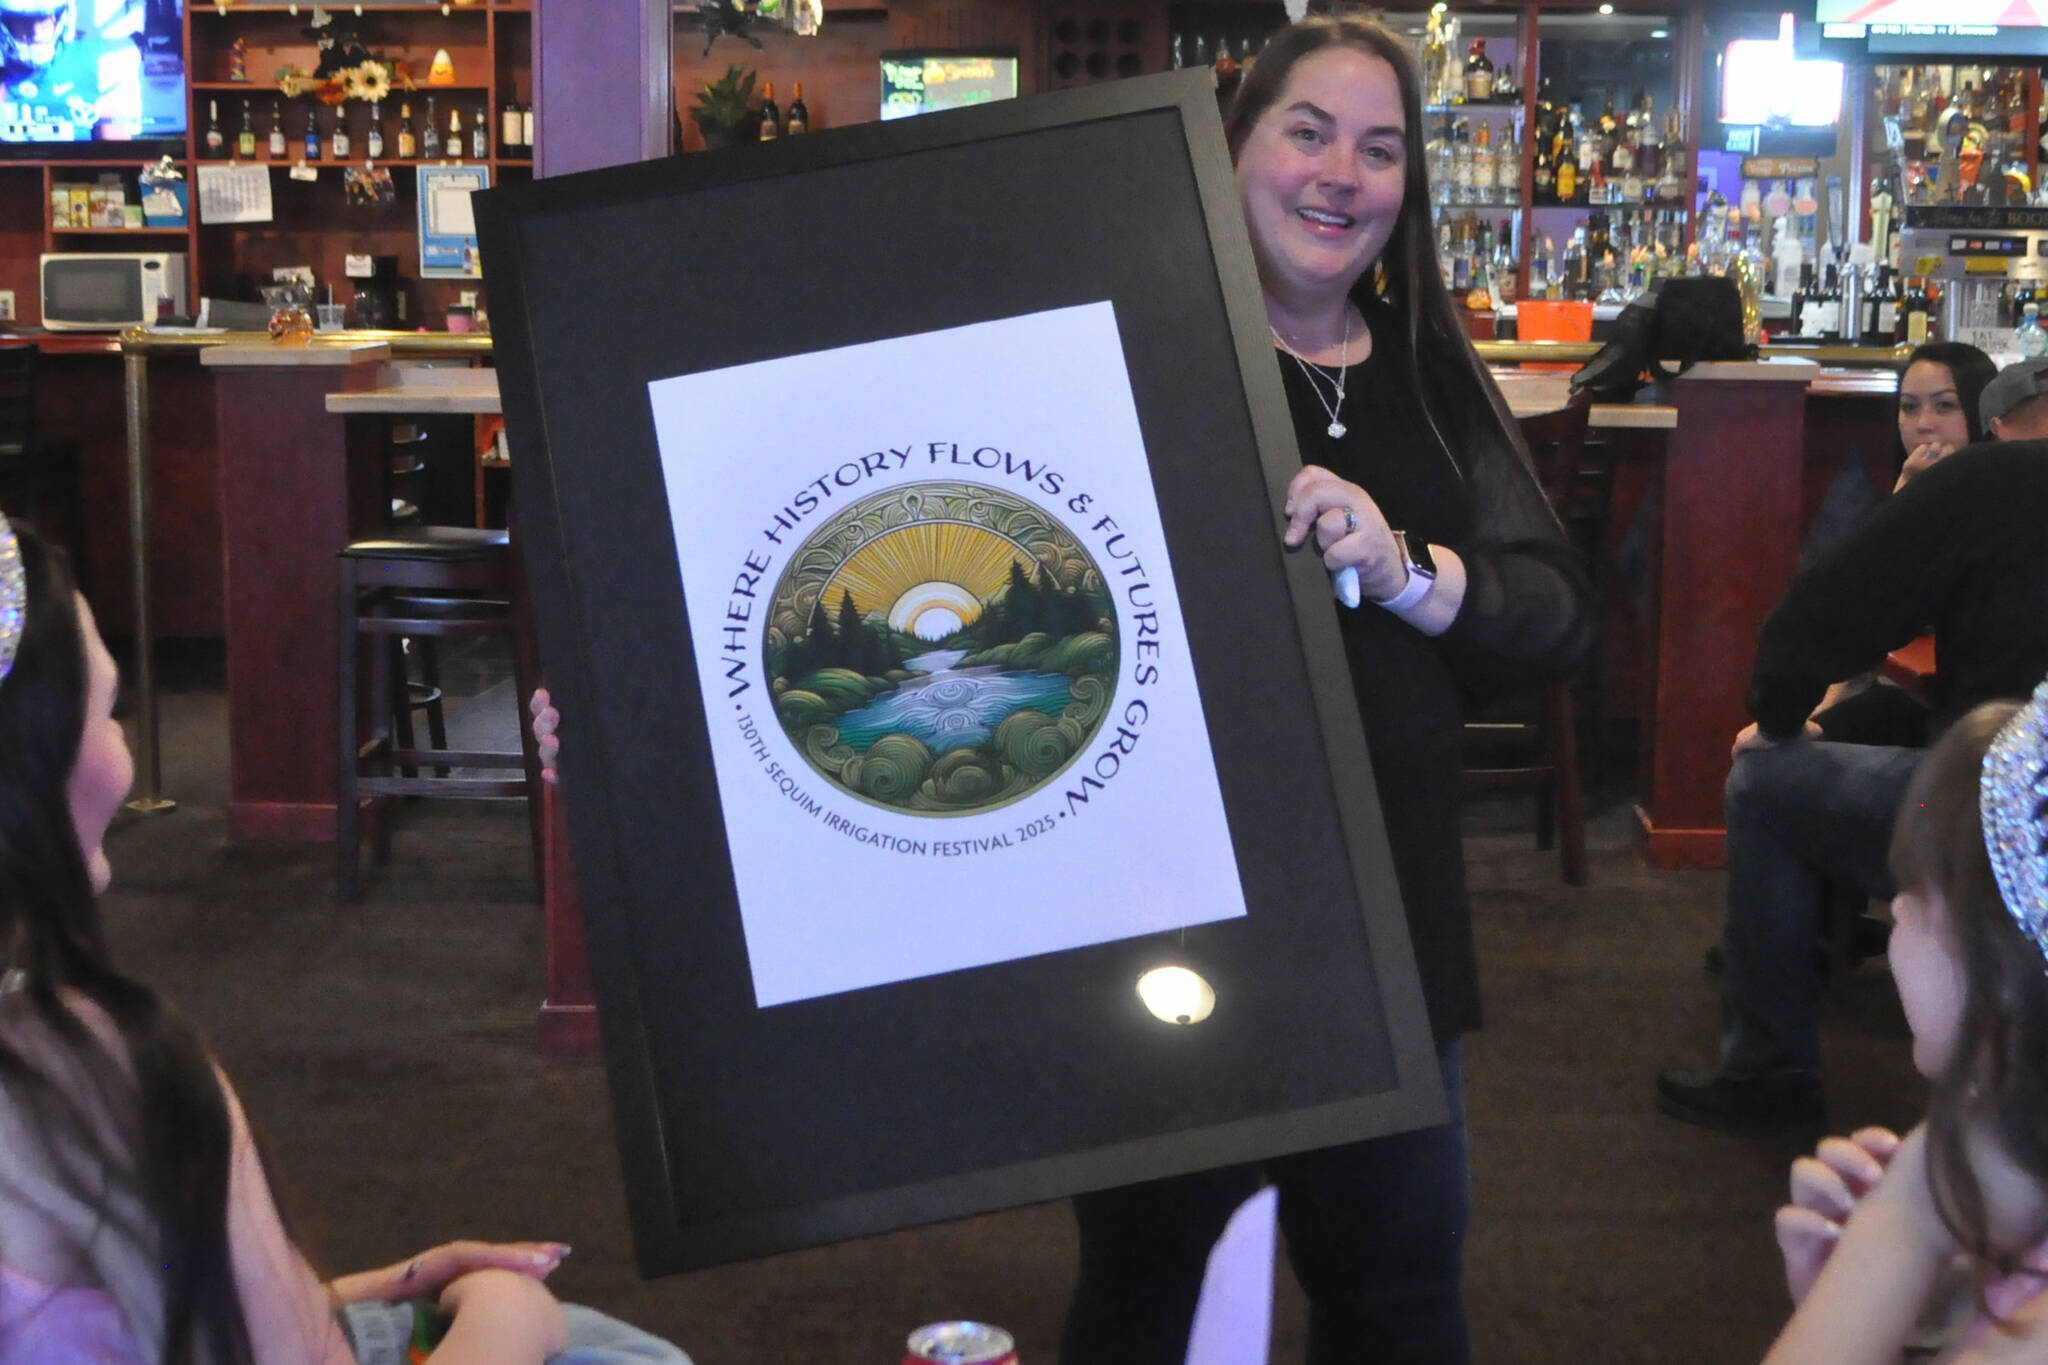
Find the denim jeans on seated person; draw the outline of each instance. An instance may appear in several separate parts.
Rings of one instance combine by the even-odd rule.
[[[567,1330],[567,1347],[548,1358],[549,1365],[692,1365],[689,1357],[673,1345],[642,1330],[580,1305],[562,1304]],[[413,1304],[406,1302],[371,1302],[348,1305],[337,1313],[359,1365],[406,1365],[414,1323]]]
[[[1726,850],[1729,875],[1724,940],[1722,1069],[1732,1075],[1755,1075],[1778,1071],[1818,1071],[1819,1064],[1817,941],[1822,905],[1829,885],[1852,885],[1874,899],[1889,899],[1895,893],[1887,862],[1891,830],[1906,787],[1925,749],[1800,740],[1742,754],[1734,763],[1725,790]]]

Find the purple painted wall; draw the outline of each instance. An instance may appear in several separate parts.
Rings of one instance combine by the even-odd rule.
[[[557,175],[667,155],[670,137],[671,25],[670,0],[534,0],[534,48],[537,175]]]

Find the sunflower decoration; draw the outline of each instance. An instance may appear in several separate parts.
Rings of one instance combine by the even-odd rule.
[[[391,67],[380,59],[371,58],[363,60],[343,73],[348,98],[376,104],[389,97],[393,88],[393,73]]]

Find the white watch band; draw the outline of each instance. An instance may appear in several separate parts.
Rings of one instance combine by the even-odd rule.
[[[1376,602],[1375,605],[1394,613],[1402,612],[1423,600],[1433,588],[1436,577],[1416,571],[1411,566],[1407,582],[1400,592],[1391,598]]]

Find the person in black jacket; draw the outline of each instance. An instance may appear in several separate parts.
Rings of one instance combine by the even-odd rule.
[[[1885,855],[1900,798],[1925,751],[1920,747],[1832,742],[1809,716],[1831,681],[1871,667],[1933,626],[1938,664],[1930,695],[1929,742],[1974,705],[1999,698],[2024,698],[2048,669],[2048,422],[2048,358],[2008,366],[1983,392],[1980,411],[2000,443],[1968,446],[1925,469],[1799,575],[1761,632],[1747,704],[1755,722],[1737,737],[1725,800],[1729,881],[1724,935],[1723,1030],[1719,1068],[1704,1072],[1666,1071],[1657,1078],[1657,1106],[1682,1121],[1737,1131],[1816,1127],[1824,1121],[1817,1015],[1819,983],[1813,952],[1824,890],[1831,884],[1854,885],[1876,900],[1894,895]]]

